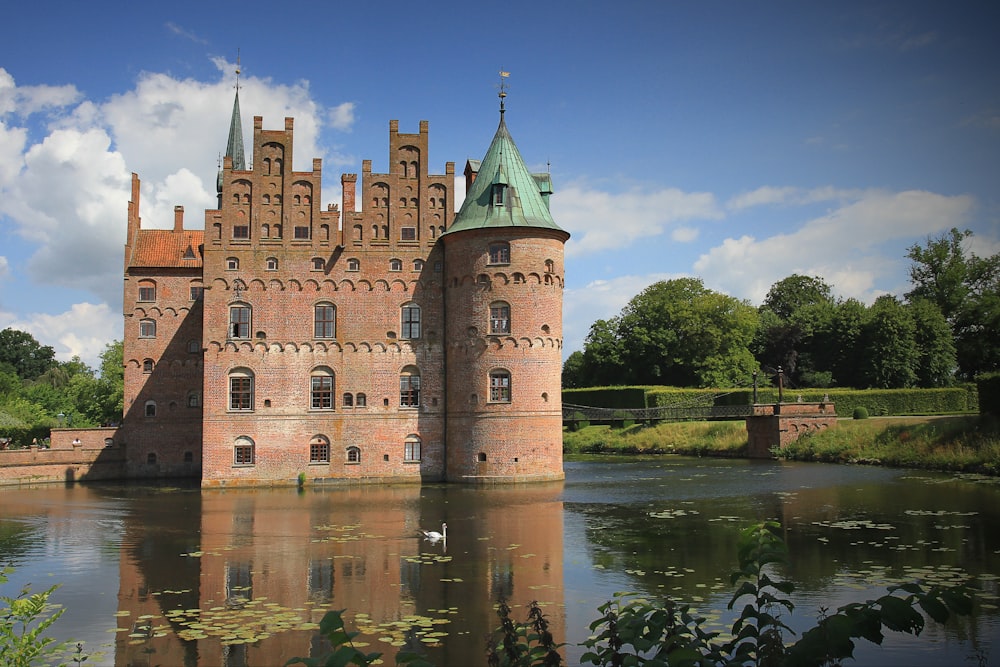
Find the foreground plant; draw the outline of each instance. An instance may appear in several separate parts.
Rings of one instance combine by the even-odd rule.
[[[0,601],[4,606],[0,612],[0,657],[6,667],[27,667],[40,661],[54,658],[65,649],[66,643],[42,636],[66,610],[49,603],[49,598],[59,585],[54,585],[39,593],[30,593],[30,586],[25,585],[16,597],[0,596]],[[77,644],[73,661],[78,664],[87,660],[82,644]],[[0,585],[7,582],[11,568],[0,568]]]

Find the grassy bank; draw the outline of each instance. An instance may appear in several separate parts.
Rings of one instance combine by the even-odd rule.
[[[974,416],[906,417],[859,420],[841,420],[836,427],[804,436],[781,452],[781,457],[793,460],[845,463],[860,463],[950,471],[961,471],[1000,475],[1000,421],[993,418]],[[621,430],[604,426],[591,426],[578,431],[564,433],[564,450],[567,455],[593,453],[660,454],[669,453],[700,456],[745,456],[747,437],[744,422],[673,422],[651,426],[635,425]]]

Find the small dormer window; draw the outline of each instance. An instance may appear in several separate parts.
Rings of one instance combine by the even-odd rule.
[[[493,206],[504,206],[504,201],[506,188],[506,184],[502,183],[495,183],[493,186]]]

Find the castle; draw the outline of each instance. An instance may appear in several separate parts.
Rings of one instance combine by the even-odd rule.
[[[237,88],[227,149],[218,178],[218,209],[205,211],[203,229],[185,229],[183,207],[176,207],[173,229],[143,229],[139,215],[140,182],[133,174],[124,259],[124,418],[115,438],[126,448],[126,477],[200,476],[203,486],[313,483],[345,480],[478,483],[562,480],[561,360],[565,233],[549,213],[550,177],[529,172],[506,126],[502,91],[499,126],[483,159],[465,165],[466,201],[455,211],[453,162],[446,163],[443,175],[428,172],[428,122],[421,121],[418,134],[399,133],[398,120],[389,122],[389,166],[386,173],[373,173],[371,160],[363,161],[358,208],[357,174],[342,174],[342,202],[321,208],[322,163],[314,158],[311,171],[293,171],[293,118],[286,118],[282,130],[264,129],[262,117],[253,118],[252,164],[246,164]]]

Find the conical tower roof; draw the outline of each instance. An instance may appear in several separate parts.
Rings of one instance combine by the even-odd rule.
[[[445,233],[449,234],[470,229],[515,227],[538,228],[563,231],[554,221],[536,179],[527,168],[505,124],[503,106],[499,126],[490,146],[480,164],[478,175],[467,192],[465,199],[454,221]]]
[[[239,103],[238,88],[235,97],[228,140],[226,152],[226,157],[232,157],[233,165],[234,170],[246,170],[242,126]]]

